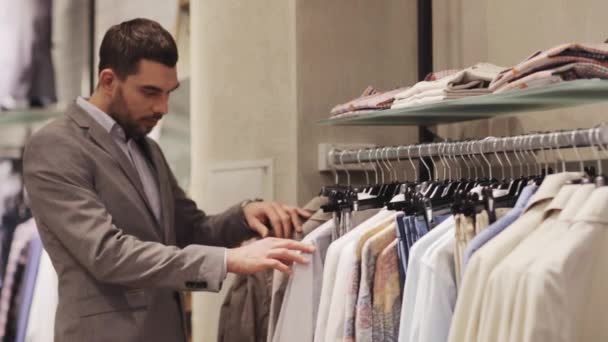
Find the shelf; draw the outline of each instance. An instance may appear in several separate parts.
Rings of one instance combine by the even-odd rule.
[[[47,110],[43,109],[26,109],[28,110],[10,111],[0,111],[0,126],[7,125],[21,125],[30,124],[34,123],[41,122],[61,116],[64,113],[58,109]]]
[[[563,108],[608,101],[608,80],[575,80],[545,87],[513,91],[499,94],[491,94],[446,101],[438,103],[404,108],[383,110],[355,117],[322,120],[318,123],[325,125],[429,125],[443,123],[451,123],[490,118],[503,115]]]

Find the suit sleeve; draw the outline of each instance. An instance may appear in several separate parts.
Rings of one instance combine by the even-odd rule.
[[[224,248],[208,246],[192,245],[181,249],[176,246],[167,246],[160,243],[140,240],[134,236],[127,234],[113,223],[112,217],[95,192],[92,160],[87,157],[77,143],[56,134],[45,133],[36,135],[28,143],[24,156],[24,177],[32,211],[40,230],[51,234],[89,273],[102,282],[134,287],[153,288],[168,288],[178,290],[197,290],[218,291],[224,276]]]

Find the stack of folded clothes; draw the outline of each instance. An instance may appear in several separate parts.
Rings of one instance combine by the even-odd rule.
[[[505,68],[487,63],[479,63],[473,66],[455,73],[449,73],[443,77],[432,81],[423,81],[419,82],[412,87],[396,95],[393,103],[392,108],[402,108],[419,105],[439,102],[446,100],[487,94],[492,92],[488,88],[491,81]]]
[[[557,83],[579,79],[589,79],[593,78],[608,79],[608,44],[589,44],[569,43],[557,46],[543,52],[539,51],[527,58],[517,65],[502,72],[492,80],[489,89],[495,93],[500,93],[512,90],[541,87]]]
[[[463,70],[446,70],[430,73],[424,80],[410,87],[404,87],[384,92],[380,92],[371,86],[366,89],[360,97],[344,104],[338,105],[332,109],[331,114],[332,118],[359,116],[380,110],[402,108],[435,103],[443,101],[482,95],[507,92],[512,90],[542,87],[557,83],[580,79],[608,79],[608,43],[593,44],[569,43],[560,45],[542,52],[538,51],[514,67],[506,68],[487,63],[479,63]]]

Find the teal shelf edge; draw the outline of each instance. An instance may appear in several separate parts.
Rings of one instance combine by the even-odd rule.
[[[0,111],[0,127],[7,125],[24,125],[41,122],[61,116],[64,113],[58,109],[49,110],[39,109],[29,109],[31,110],[8,111]]]
[[[535,111],[543,111],[577,106],[608,101],[608,80],[576,80],[548,86],[540,88],[526,89],[497,94],[491,94],[445,101],[439,103],[403,108],[378,111],[354,117],[320,120],[318,124],[327,125],[424,125],[461,122],[482,119],[486,119],[498,116]]]

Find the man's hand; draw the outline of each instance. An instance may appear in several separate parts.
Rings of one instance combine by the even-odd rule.
[[[227,272],[242,274],[251,274],[271,268],[286,273],[291,273],[290,267],[294,262],[302,264],[307,264],[310,260],[299,252],[312,253],[314,250],[314,246],[292,240],[275,238],[266,238],[254,242],[245,246],[227,250]]]
[[[267,237],[271,232],[265,223],[270,222],[274,236],[280,238],[291,238],[294,227],[297,232],[302,232],[302,218],[308,218],[312,215],[306,211],[299,208],[272,202],[251,202],[243,208],[247,224],[262,237]]]

